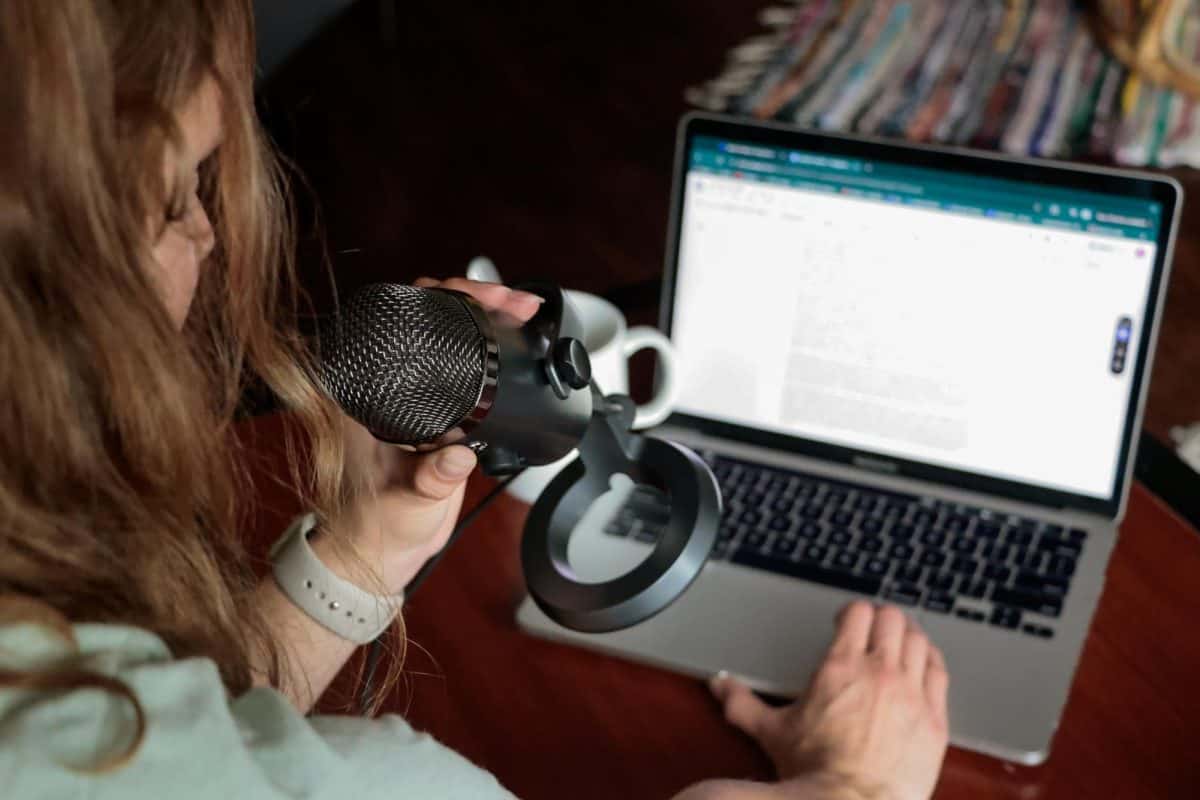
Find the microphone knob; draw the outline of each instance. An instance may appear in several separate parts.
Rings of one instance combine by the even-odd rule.
[[[554,346],[552,353],[552,369],[558,379],[574,390],[579,390],[588,386],[591,380],[592,370],[588,353],[582,343],[577,339],[569,337],[559,338]]]

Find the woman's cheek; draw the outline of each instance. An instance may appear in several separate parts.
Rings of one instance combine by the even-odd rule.
[[[156,269],[156,280],[161,298],[176,327],[181,329],[185,321],[198,284],[200,256],[196,243],[189,238],[175,233],[167,233],[154,248],[154,257]]]

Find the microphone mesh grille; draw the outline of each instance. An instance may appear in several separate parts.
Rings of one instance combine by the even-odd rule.
[[[374,284],[357,291],[340,309],[340,313],[321,329],[320,344],[323,380],[333,400],[377,437],[392,443],[417,445],[434,441],[460,423],[475,407],[481,393],[486,367],[486,342],[462,297],[447,292],[394,284]]]

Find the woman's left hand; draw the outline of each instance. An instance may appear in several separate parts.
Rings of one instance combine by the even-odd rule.
[[[349,417],[344,417],[347,475],[369,489],[348,511],[343,522],[334,523],[340,534],[347,534],[365,565],[373,570],[383,587],[363,585],[366,590],[399,593],[426,561],[443,547],[454,527],[461,508],[467,478],[477,463],[473,451],[459,444],[420,454],[378,441],[366,429]],[[457,278],[442,282],[423,277],[414,284],[426,288],[444,288],[468,293],[488,311],[503,312],[524,323],[536,313],[542,298],[497,284],[476,282]],[[360,585],[366,583],[350,569],[339,569],[341,559],[334,555],[329,566]]]

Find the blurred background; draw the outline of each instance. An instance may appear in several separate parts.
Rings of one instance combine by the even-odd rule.
[[[697,107],[815,127],[1164,170],[1181,180],[1190,196],[1199,196],[1200,106],[1200,7],[1191,0],[1076,2],[1068,0],[805,0],[789,3],[661,0],[636,4],[574,4],[540,0],[506,3],[369,0],[257,0],[260,44],[260,112],[277,143],[308,181],[299,188],[304,235],[300,264],[317,309],[332,302],[323,260],[327,252],[340,292],[373,281],[462,274],[472,256],[488,255],[508,282],[544,277],[611,298],[635,324],[655,322],[664,254],[675,131],[680,115]],[[1139,476],[1194,522],[1200,521],[1199,475],[1173,455],[1173,438],[1200,416],[1200,208],[1186,200],[1150,391]],[[641,354],[632,365],[635,398],[650,385],[650,355]]]

